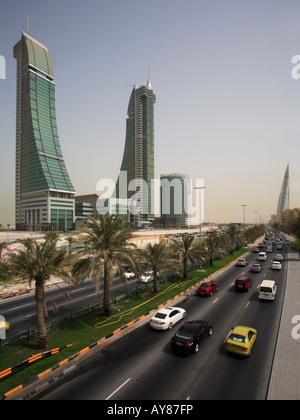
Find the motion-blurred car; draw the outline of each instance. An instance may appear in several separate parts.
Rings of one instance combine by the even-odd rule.
[[[235,280],[234,287],[236,291],[247,291],[247,292],[251,289],[252,285],[252,280],[248,277],[244,276],[240,276],[242,277],[239,277]]]
[[[199,351],[200,345],[207,337],[211,336],[213,332],[213,328],[211,324],[205,321],[199,320],[189,321],[185,323],[179,329],[176,333],[171,340],[171,344],[172,348],[176,350],[185,354],[196,353]]]
[[[273,261],[270,268],[273,270],[281,270],[282,266],[280,262],[278,261]]]
[[[261,261],[265,261],[267,259],[267,255],[266,252],[260,252],[258,256],[258,260]]]
[[[140,279],[142,283],[147,283],[153,280],[154,278],[154,272],[152,271],[145,271],[147,272],[143,273]],[[159,276],[159,273],[157,273],[157,276]]]
[[[261,272],[262,270],[262,266],[263,265],[259,264],[256,263],[252,265],[251,268],[251,272]]]
[[[245,259],[239,259],[236,264],[238,266],[246,266],[247,264],[247,260]]]
[[[130,279],[135,277],[135,274],[132,270],[128,269],[125,271],[125,275],[127,279]]]
[[[245,326],[235,326],[229,333],[225,341],[225,347],[227,351],[239,355],[246,356],[250,356],[253,347],[257,337],[257,330],[253,328]]]
[[[170,307],[166,308],[162,308],[151,318],[150,322],[150,326],[154,329],[159,330],[164,330],[171,329],[174,325],[175,324],[186,316],[186,312],[183,308],[177,307]]]
[[[197,291],[197,295],[213,296],[212,295],[213,293],[217,291],[218,291],[218,285],[213,282],[204,282],[198,287]]]

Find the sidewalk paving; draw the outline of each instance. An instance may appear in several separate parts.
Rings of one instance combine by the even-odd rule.
[[[267,398],[269,400],[300,400],[300,338],[292,336],[293,328],[299,336],[300,332],[300,259],[297,252],[289,250],[288,257],[288,266],[286,292],[284,302],[277,344]],[[298,314],[298,319],[296,324],[292,324],[292,318]]]

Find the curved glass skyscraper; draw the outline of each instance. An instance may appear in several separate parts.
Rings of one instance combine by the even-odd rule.
[[[75,217],[74,188],[69,177],[61,150],[57,128],[55,102],[55,88],[53,67],[51,58],[47,48],[28,34],[23,32],[21,40],[14,46],[14,57],[17,61],[16,153],[16,230],[54,229],[59,230],[65,230],[72,229]]]
[[[290,209],[290,205],[289,186],[289,165],[288,165],[285,173],[279,197],[277,211],[277,221],[279,224],[280,218],[280,216],[281,212],[287,209]]]
[[[128,107],[126,125],[126,134],[125,145],[120,175],[117,182],[115,194],[118,203],[135,198],[131,206],[129,204],[129,211],[132,206],[136,205],[135,214],[131,214],[131,221],[153,220],[154,216],[153,211],[154,207],[153,202],[152,180],[154,180],[154,105],[156,101],[156,97],[151,86],[150,80],[148,80],[147,86],[141,86],[135,85],[131,94]]]

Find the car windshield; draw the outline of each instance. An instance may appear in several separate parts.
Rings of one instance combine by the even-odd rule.
[[[207,288],[210,286],[207,284],[203,284],[199,287],[203,288]]]
[[[232,333],[234,334],[231,334],[229,338],[234,341],[242,343],[245,343],[246,341],[246,337],[238,334]]]

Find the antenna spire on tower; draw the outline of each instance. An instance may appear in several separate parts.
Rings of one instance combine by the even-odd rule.
[[[148,77],[147,88],[151,90],[153,90],[152,87],[150,79],[150,61],[148,61]]]

